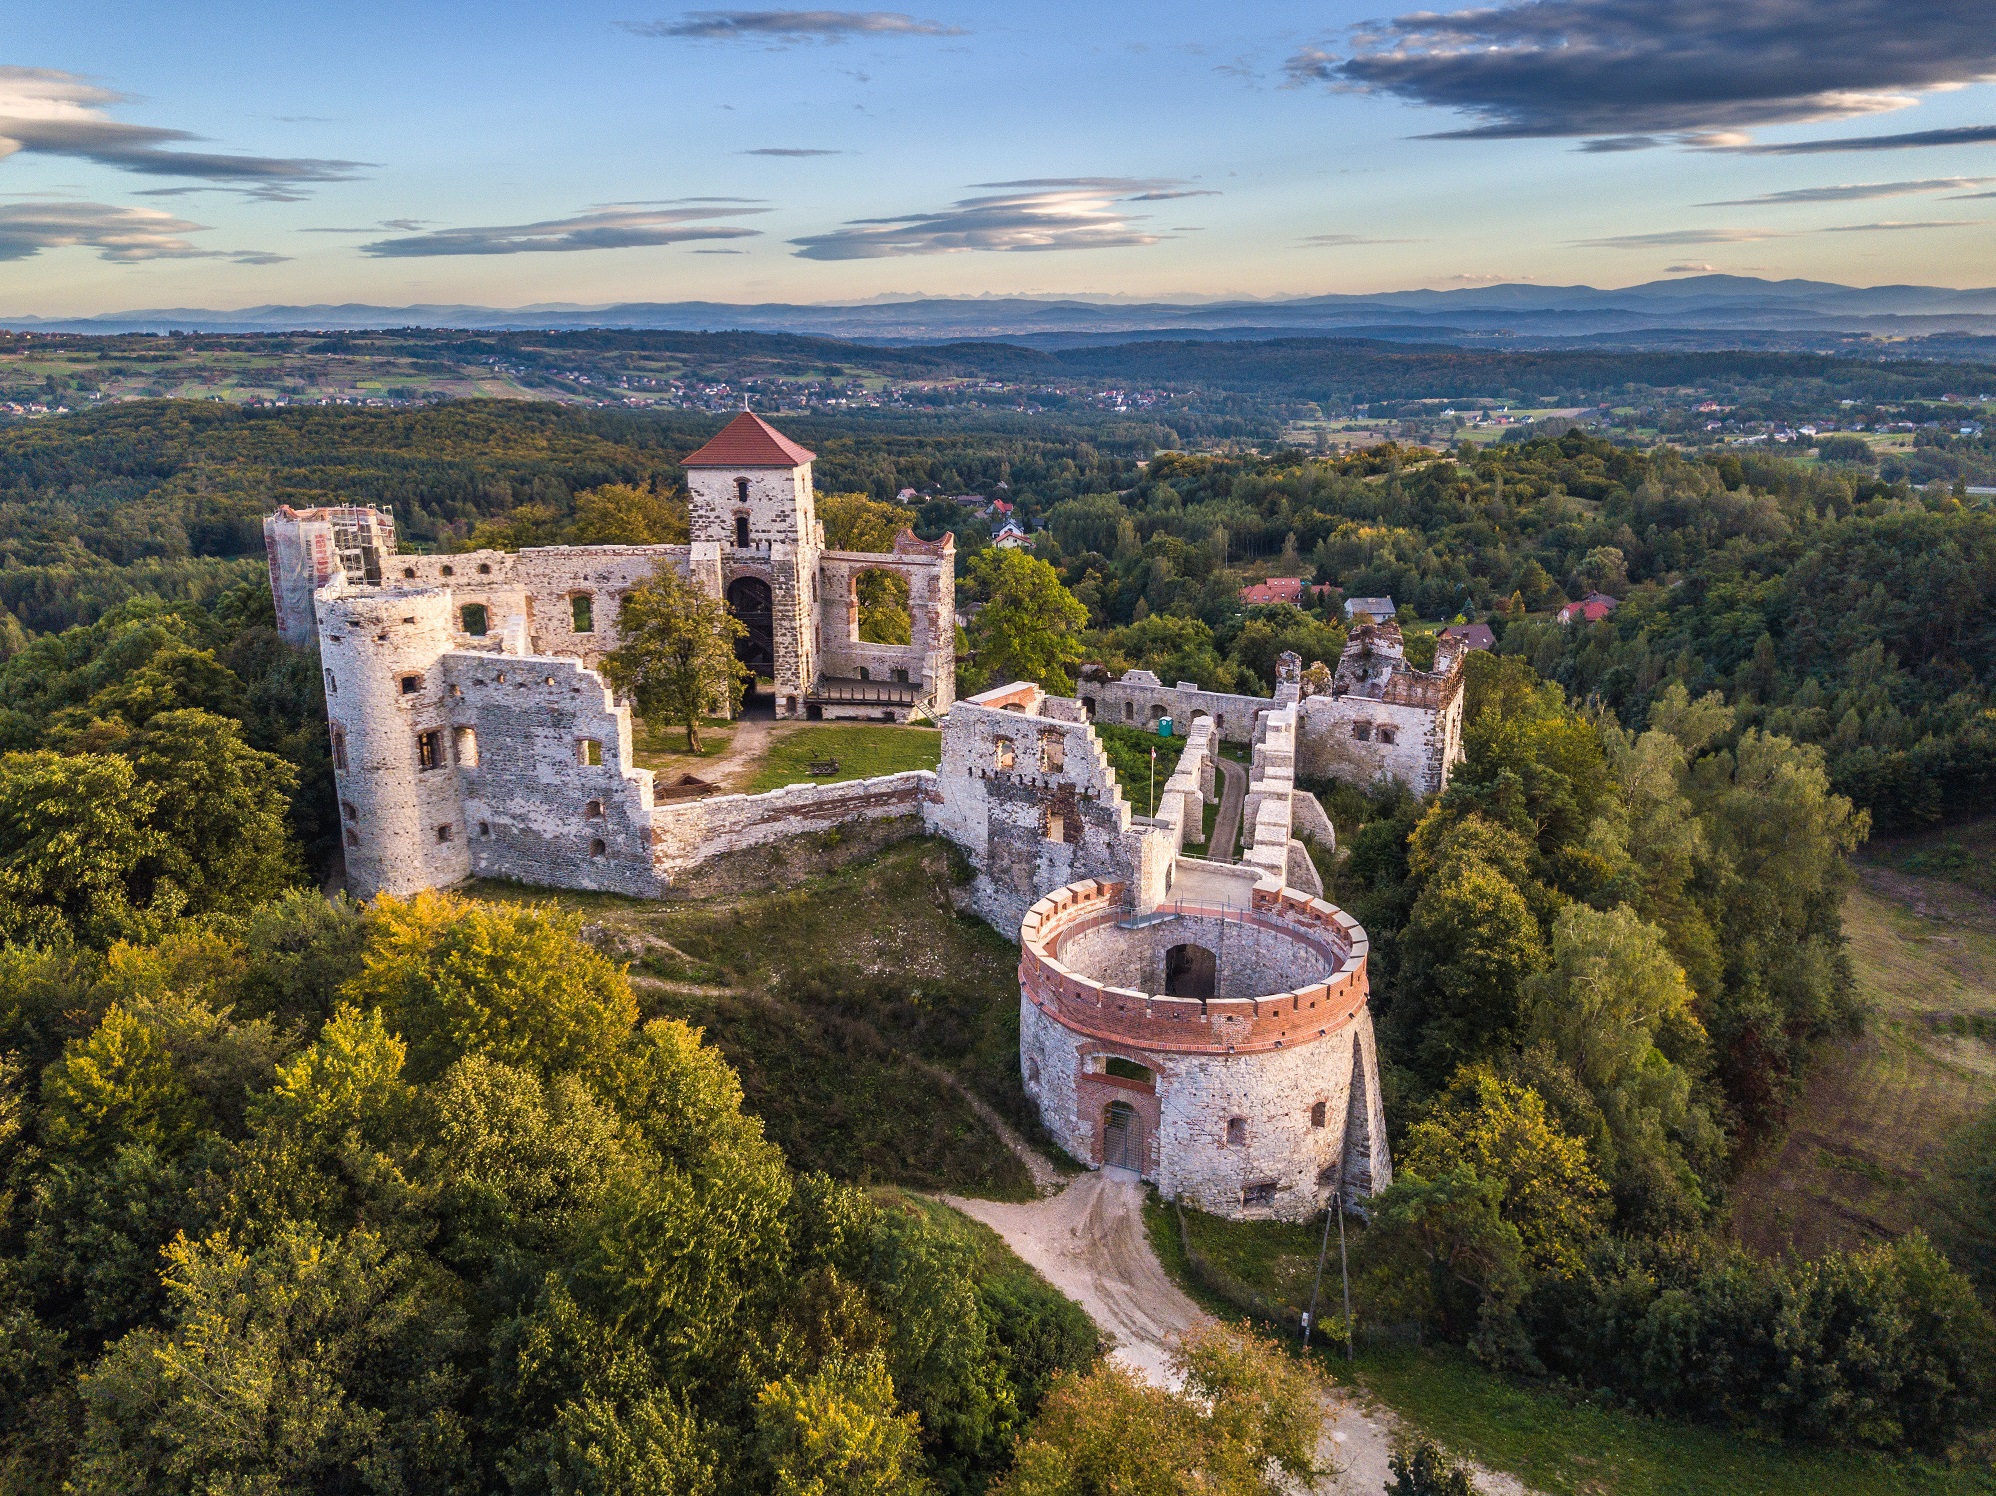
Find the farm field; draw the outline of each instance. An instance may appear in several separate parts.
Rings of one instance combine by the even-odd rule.
[[[1743,1173],[1734,1193],[1732,1225],[1738,1239],[1763,1251],[1806,1254],[1893,1237],[1932,1221],[1934,1168],[1948,1140],[1996,1100],[1996,900],[1963,882],[1899,871],[1889,864],[1925,866],[1948,860],[1947,845],[1988,839],[1986,825],[1933,847],[1887,843],[1859,868],[1859,882],[1846,899],[1845,918],[1855,975],[1873,1011],[1864,1034],[1824,1044],[1806,1076],[1785,1134]],[[1987,864],[1952,870],[1986,882]]]

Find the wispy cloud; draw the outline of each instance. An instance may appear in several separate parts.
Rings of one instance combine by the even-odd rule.
[[[1996,75],[1996,27],[1990,27],[1986,0],[1752,0],[1528,0],[1448,12],[1420,11],[1356,28],[1348,59],[1311,47],[1296,51],[1285,68],[1292,82],[1365,89],[1468,115],[1473,123],[1438,138],[1598,137],[1601,149],[1635,149],[1671,141],[1718,148],[1746,144],[1741,132],[1764,126],[1847,118],[1903,107],[1928,91],[1962,86]]]
[[[1324,233],[1308,236],[1296,242],[1301,246],[1330,247],[1415,243],[1424,241],[1412,239],[1380,238],[1348,233]]]
[[[1665,273],[1672,274],[1702,274],[1717,273],[1718,267],[1706,262],[1692,262],[1669,265],[1665,269]]]
[[[807,158],[839,155],[848,153],[841,150],[821,148],[759,148],[742,151],[738,154],[754,156],[785,158]]]
[[[867,37],[945,37],[965,34],[961,28],[901,13],[876,11],[803,10],[690,11],[675,19],[619,23],[622,29],[641,36],[670,39],[709,40],[742,40],[774,45],[793,45],[807,42],[832,43]]]
[[[1844,184],[1783,190],[1754,197],[1699,203],[1697,207],[1759,206],[1866,200],[1954,191],[1981,185],[1995,179],[1980,177],[1955,177],[1949,178],[1877,183]]]
[[[568,218],[513,225],[434,229],[361,245],[364,254],[380,258],[451,256],[581,251],[667,245],[692,241],[732,239],[757,235],[758,230],[701,221],[768,210],[736,206],[682,206],[678,207],[609,207]]]
[[[46,249],[77,247],[95,249],[100,259],[122,264],[167,259],[218,258],[222,252],[195,247],[185,236],[207,228],[156,209],[116,206],[90,202],[53,202],[0,204],[0,262],[31,258]]]
[[[1845,152],[1862,152],[1996,143],[1996,125],[1945,128],[1921,131],[1769,144],[1737,144],[1723,148],[1737,153],[1763,155],[1797,155]]]
[[[297,200],[299,185],[348,180],[366,163],[330,159],[272,157],[186,150],[179,145],[200,138],[184,130],[130,124],[110,118],[104,106],[125,102],[125,97],[69,72],[0,65],[0,159],[19,153],[74,158],[142,175],[191,178],[217,184],[235,184],[250,196],[282,201]],[[155,189],[169,194],[183,189]]]
[[[1707,245],[1747,243],[1776,238],[1793,237],[1791,233],[1772,230],[1740,228],[1714,228],[1677,230],[1570,241],[1580,247],[1627,248],[1682,247]]]
[[[1939,229],[1974,226],[1981,226],[1988,221],[1939,220],[1935,221],[1887,221],[1833,226],[1825,228],[1821,232],[1840,233]]]
[[[1144,246],[1159,242],[1164,235],[1139,226],[1142,215],[1131,214],[1123,204],[1152,199],[1151,194],[1170,193],[1183,184],[1167,179],[1081,177],[1025,179],[972,185],[1006,191],[961,200],[934,212],[855,220],[834,231],[793,239],[799,258],[838,260],[911,256],[980,251],[1028,252]]]

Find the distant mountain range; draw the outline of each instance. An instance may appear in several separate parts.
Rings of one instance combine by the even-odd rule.
[[[1612,289],[1505,284],[1472,288],[1195,303],[1017,297],[926,298],[842,304],[639,302],[599,306],[548,304],[509,309],[464,305],[266,305],[238,309],[160,308],[67,319],[0,314],[0,327],[88,333],[191,331],[247,333],[415,327],[472,330],[646,330],[783,332],[874,342],[1001,340],[1056,346],[1135,337],[1260,338],[1356,333],[1391,340],[1529,344],[1673,344],[1724,347],[1878,338],[1996,335],[1996,290],[1906,286],[1855,287],[1807,280],[1704,275]]]

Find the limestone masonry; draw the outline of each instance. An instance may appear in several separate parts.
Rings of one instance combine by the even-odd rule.
[[[1438,793],[1461,754],[1461,651],[1445,640],[1431,672],[1408,667],[1396,625],[1360,623],[1334,674],[1284,655],[1274,698],[1219,695],[1133,670],[1117,680],[1089,671],[1074,699],[1019,682],[955,700],[954,541],[924,542],[904,530],[888,554],[828,552],[815,512],[810,453],[747,412],[687,460],[692,534],[688,545],[561,547],[439,556],[398,554],[391,517],[372,508],[281,509],[264,522],[273,593],[283,636],[320,650],[349,887],[363,896],[449,886],[477,875],[658,898],[715,857],[859,821],[910,818],[962,848],[972,868],[971,907],[1021,946],[1021,1069],[1050,1132],[1083,1163],[1133,1168],[1170,1195],[1222,1214],[1307,1219],[1336,1191],[1363,1196],[1391,1178],[1367,999],[1367,938],[1352,919],[1326,903],[1304,837],[1331,847],[1335,831],[1298,775],[1401,779],[1420,794]],[[938,769],[748,795],[677,796],[632,761],[632,715],[596,670],[616,644],[622,596],[666,567],[719,599],[747,629],[742,655],[769,682],[779,718],[941,721]],[[1186,742],[1151,817],[1132,813],[1091,724],[1096,719],[1152,726],[1166,716]],[[1224,743],[1250,749],[1240,863],[1194,858]],[[858,581],[869,569],[907,581],[912,642],[888,646],[859,639]]]

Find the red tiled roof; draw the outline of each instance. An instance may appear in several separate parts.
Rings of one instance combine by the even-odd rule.
[[[813,461],[816,454],[791,441],[754,414],[744,411],[710,441],[682,460],[682,467],[768,468],[793,468]]]

